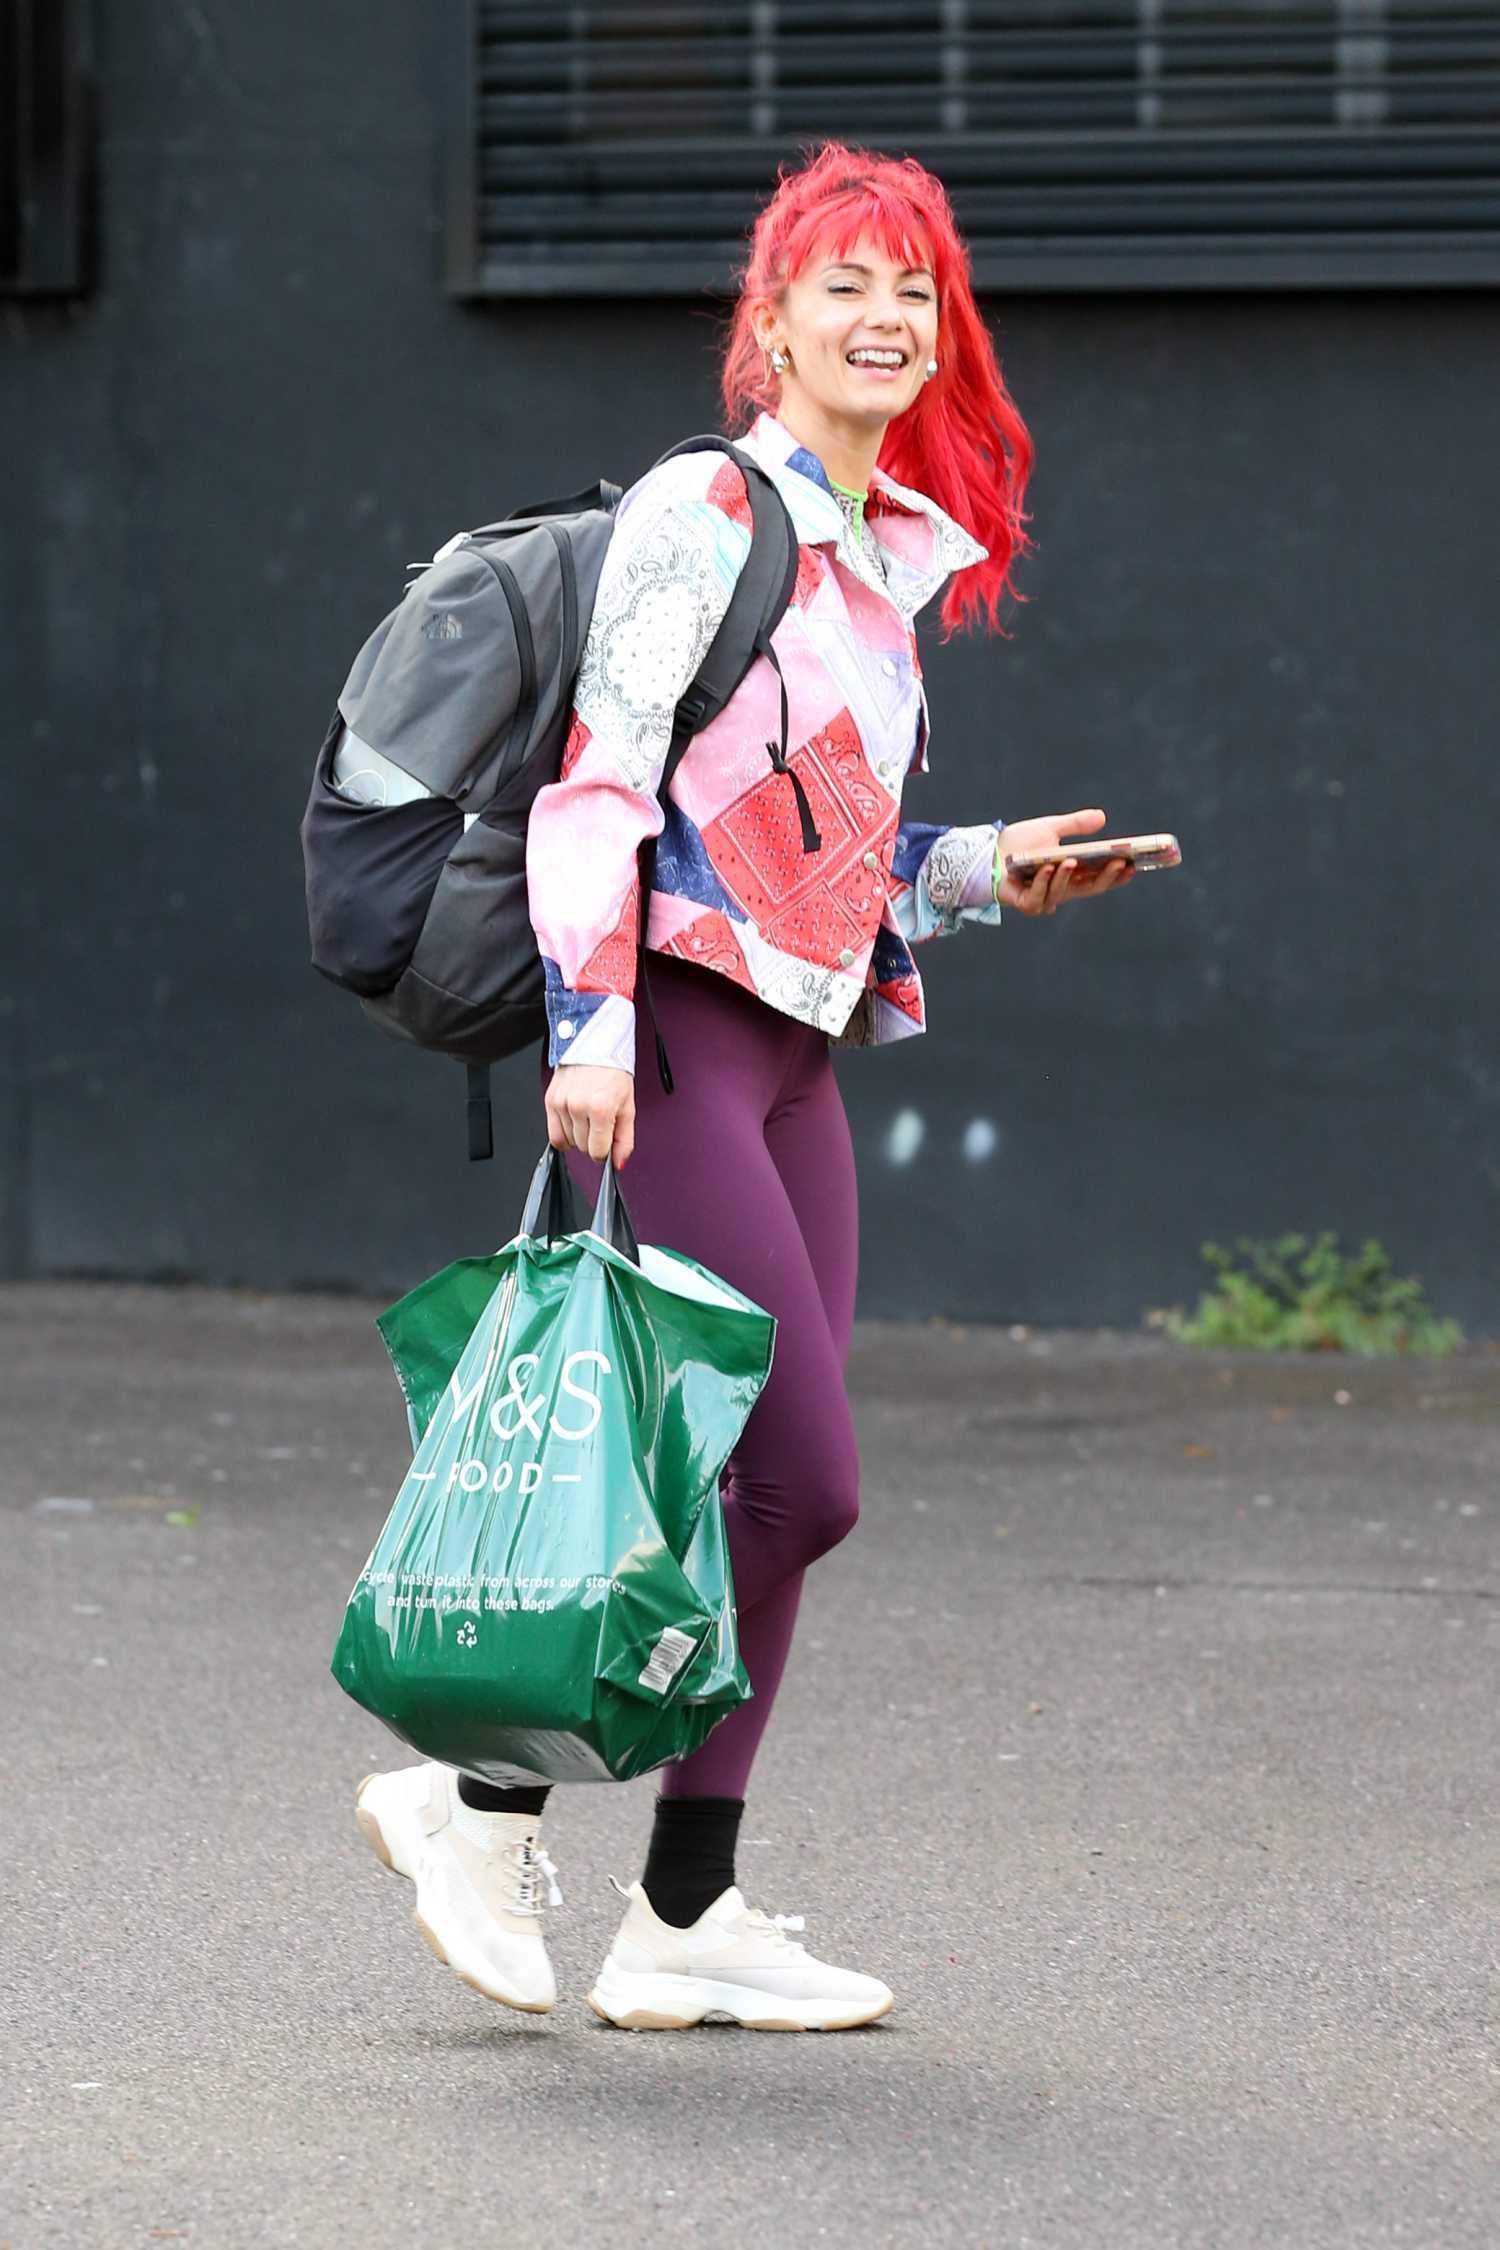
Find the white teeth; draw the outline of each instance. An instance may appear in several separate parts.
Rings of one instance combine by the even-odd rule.
[[[905,364],[904,355],[896,351],[857,350],[846,355],[849,364],[865,364],[898,368]]]

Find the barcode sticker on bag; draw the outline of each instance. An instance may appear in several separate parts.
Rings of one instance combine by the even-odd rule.
[[[647,1663],[638,1677],[638,1684],[653,1693],[664,1694],[678,1672],[693,1653],[697,1644],[693,1637],[679,1629],[670,1627],[663,1630]]]

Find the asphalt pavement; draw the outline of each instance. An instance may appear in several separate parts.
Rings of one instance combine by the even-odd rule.
[[[638,1873],[652,1784],[559,1791],[547,1824],[567,1901],[550,1928],[563,1999],[548,2019],[490,2006],[433,1961],[410,1921],[410,1892],[370,1858],[351,1817],[358,1779],[407,1755],[327,1674],[343,1601],[401,1477],[406,1421],[365,1302],[193,1290],[38,1284],[0,1289],[0,1693],[4,1696],[0,2250],[281,2250],[506,2250],[962,2246],[962,2250],[1492,2249],[1500,2237],[1496,1690],[1500,1655],[1500,1351],[1478,1347],[1442,1364],[1196,1355],[1159,1337],[865,1325],[850,1367],[864,1462],[864,1522],[810,1577],[797,1648],[752,1787],[740,1867],[754,1903],[806,1916],[813,1949],[887,1979],[898,2008],[867,2031],[826,2037],[619,2033],[582,2004],[619,1914],[607,1877]]]

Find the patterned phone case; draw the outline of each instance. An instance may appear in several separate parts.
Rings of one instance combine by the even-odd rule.
[[[1066,859],[1073,859],[1082,867],[1098,866],[1111,859],[1126,857],[1139,870],[1146,871],[1177,866],[1181,863],[1181,848],[1175,835],[1163,833],[1076,843],[1044,851],[1005,857],[1006,873],[1018,880],[1026,880],[1044,866],[1061,864]]]

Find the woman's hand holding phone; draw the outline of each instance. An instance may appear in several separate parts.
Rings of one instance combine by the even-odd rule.
[[[997,902],[1032,917],[1055,913],[1060,905],[1122,888],[1134,878],[1136,869],[1126,861],[1112,858],[1101,866],[1081,867],[1074,859],[1043,867],[1023,884],[1006,871],[1005,858],[1061,848],[1064,833],[1090,834],[1106,826],[1105,811],[1090,807],[1064,815],[1046,816],[1005,824],[997,841],[994,892]]]

